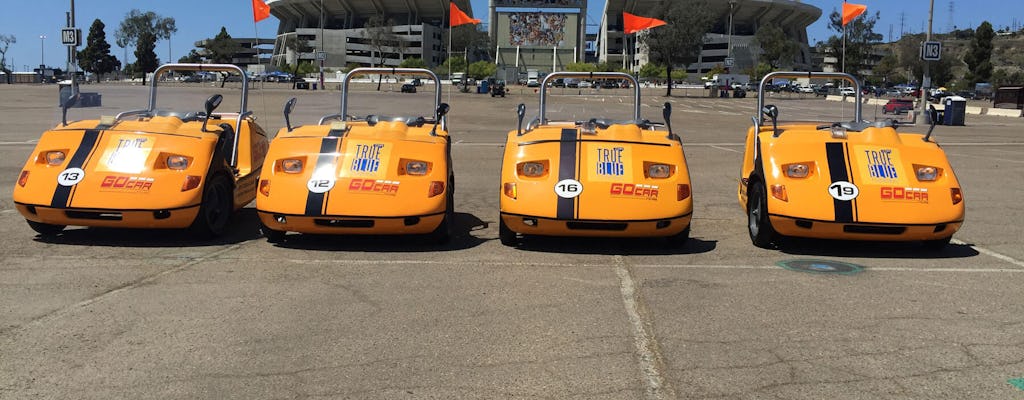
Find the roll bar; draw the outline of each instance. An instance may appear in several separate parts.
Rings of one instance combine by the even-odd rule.
[[[370,68],[356,68],[348,72],[343,80],[342,84],[341,105],[340,114],[343,120],[347,119],[348,92],[350,80],[355,76],[376,73],[380,74],[403,75],[425,75],[433,80],[435,89],[435,103],[433,108],[435,121],[438,119],[437,111],[440,106],[442,97],[440,80],[433,72],[427,69],[417,68]]]
[[[855,90],[855,112],[854,121],[862,121],[862,95],[860,81],[851,74],[835,72],[811,72],[789,71],[778,71],[767,74],[763,77],[759,85],[758,90],[757,107],[754,119],[755,125],[755,132],[759,132],[761,123],[763,121],[762,110],[764,106],[764,102],[765,86],[771,82],[774,78],[809,78],[840,79],[852,83]]]
[[[634,90],[634,120],[640,120],[640,89],[637,80],[631,75],[620,72],[575,72],[560,71],[553,72],[545,76],[541,83],[540,92],[539,114],[538,118],[540,123],[543,124],[547,122],[546,117],[546,104],[547,84],[553,77],[570,78],[586,78],[590,79],[597,78],[617,78],[626,79],[630,81]]]

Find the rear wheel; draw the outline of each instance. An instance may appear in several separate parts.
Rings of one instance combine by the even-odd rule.
[[[286,233],[285,231],[275,230],[270,228],[264,225],[261,220],[259,230],[261,235],[265,237],[269,243],[280,243],[284,241]]]
[[[190,229],[195,234],[204,238],[211,238],[224,234],[232,213],[233,199],[230,183],[224,175],[217,175],[210,180],[204,191],[201,206],[198,214]]]
[[[38,222],[27,220],[26,221],[30,227],[30,228],[42,236],[54,236],[58,234],[63,231],[66,226],[64,225],[57,225]]]
[[[923,242],[926,249],[933,251],[940,251],[946,247],[950,243],[952,236],[944,238],[933,240],[927,240]]]
[[[681,246],[685,245],[689,238],[690,232],[691,227],[688,225],[685,229],[678,233],[674,235],[666,237],[667,242],[670,247]]]
[[[516,233],[509,228],[508,227],[499,215],[499,239],[502,244],[506,246],[514,247],[518,245],[519,241]]]
[[[748,192],[747,210],[748,218],[748,231],[753,244],[758,247],[765,248],[770,248],[779,239],[770,222],[767,209],[767,197],[764,184],[759,181],[753,181]]]

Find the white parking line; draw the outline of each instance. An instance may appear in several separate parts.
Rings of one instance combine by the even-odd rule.
[[[970,245],[962,241],[956,239],[952,239],[951,243],[959,245],[967,245],[980,253],[985,254],[1021,267],[1024,267],[1024,262],[1015,259],[1009,256],[1004,255],[975,245]]]
[[[738,153],[742,153],[741,151],[733,149],[726,148],[714,145],[710,145],[709,147],[710,147],[721,150]]]
[[[1011,159],[1002,158],[986,156],[980,156],[957,153],[948,152],[945,154],[961,157],[977,158],[979,159],[994,160],[1012,163],[1019,164],[1024,164],[1024,161]]]
[[[616,273],[620,281],[620,290],[624,305],[633,331],[634,343],[639,357],[640,365],[646,387],[647,398],[653,399],[676,398],[675,394],[671,387],[667,386],[659,371],[663,366],[658,344],[652,333],[648,329],[648,325],[641,314],[639,303],[641,300],[635,289],[635,284],[629,272],[625,267],[622,256],[616,254],[613,258]]]

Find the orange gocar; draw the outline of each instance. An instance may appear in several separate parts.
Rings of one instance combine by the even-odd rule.
[[[441,84],[433,73],[425,69],[357,68],[347,74],[342,84],[341,113],[322,117],[317,125],[291,127],[289,122],[272,141],[263,173],[256,204],[263,234],[271,243],[284,240],[286,232],[326,234],[426,234],[433,242],[447,241],[454,213],[450,143],[447,131],[447,104],[441,104]],[[349,116],[348,103],[353,76],[379,74],[428,76],[434,81],[433,116],[395,115]],[[293,98],[285,107],[286,122],[295,102]],[[395,111],[403,107],[391,106]]]
[[[865,121],[862,115],[859,82],[850,75],[837,73],[775,72],[762,79],[758,96],[759,117],[754,118],[755,125],[748,130],[738,192],[739,203],[747,211],[749,235],[754,245],[765,248],[777,245],[783,237],[892,241],[923,241],[932,248],[943,248],[964,221],[964,203],[960,185],[944,152],[931,137],[935,116],[927,134],[896,132],[900,124],[895,120]],[[779,108],[764,104],[765,84],[773,79],[798,77],[845,79],[856,87],[855,120],[848,122],[779,122]],[[766,126],[765,116],[772,121]]]
[[[247,88],[243,71],[233,65],[189,64],[168,64],[158,68],[151,79],[148,109],[123,112],[114,117],[67,122],[64,107],[64,121],[53,129],[44,132],[21,172],[13,193],[13,199],[19,212],[26,218],[31,228],[42,235],[56,235],[68,225],[135,228],[190,228],[206,237],[221,234],[226,228],[232,213],[254,199],[258,177],[268,145],[266,135],[246,108]],[[203,111],[182,112],[157,107],[157,86],[164,74],[173,71],[217,71],[240,74],[242,80],[241,107],[237,113],[213,113],[224,97],[217,93],[207,100]]]
[[[640,87],[631,75],[619,73],[580,73],[556,72],[546,76],[542,88],[556,78],[575,78],[628,80],[633,88],[633,119],[618,121],[595,118],[583,121],[553,121],[546,118],[546,90],[541,91],[538,118],[522,129],[525,105],[519,104],[519,128],[508,133],[504,152],[501,177],[499,237],[504,245],[516,245],[520,235],[629,237],[667,237],[680,244],[688,238],[693,207],[689,175],[680,137],[671,131],[670,121],[671,107],[666,102],[664,111],[665,125],[640,119]]]

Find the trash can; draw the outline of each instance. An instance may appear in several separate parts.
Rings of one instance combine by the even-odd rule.
[[[477,90],[477,94],[488,94],[489,92],[489,82],[485,80],[484,80],[479,83]]]
[[[66,101],[70,99],[73,90],[71,84],[59,83],[58,86],[58,106],[63,107]]]
[[[965,125],[966,106],[967,102],[965,98],[958,96],[947,96],[943,101],[945,109],[943,115],[942,123],[945,125],[961,126]]]

